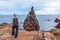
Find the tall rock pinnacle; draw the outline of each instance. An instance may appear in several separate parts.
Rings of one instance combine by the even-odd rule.
[[[32,6],[31,10],[24,21],[24,22],[23,26],[25,30],[30,31],[38,31],[39,29],[39,25],[38,21],[34,12],[34,7]]]

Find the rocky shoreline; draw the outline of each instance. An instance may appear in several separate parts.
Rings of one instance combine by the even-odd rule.
[[[43,36],[42,38],[42,34],[43,32],[41,31],[31,31],[19,30],[19,33],[17,38],[15,39],[11,34],[11,25],[9,24],[2,24],[4,25],[0,25],[0,26],[4,26],[4,27],[0,29],[0,40],[38,40],[36,39],[41,40],[42,40]],[[60,40],[60,29],[52,29],[54,30],[47,31],[45,32],[44,30],[44,35],[45,40]]]

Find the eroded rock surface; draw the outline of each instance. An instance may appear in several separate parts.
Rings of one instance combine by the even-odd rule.
[[[15,37],[11,35],[11,28],[9,26],[7,27],[4,26],[4,28],[0,29],[0,40],[44,40],[42,39],[48,40],[58,40],[60,37],[58,34],[57,36],[58,32],[59,34],[60,32],[59,33],[60,30],[56,30],[52,30],[47,32],[43,31],[45,32],[39,31],[31,31],[19,30],[19,33],[17,38],[13,38]],[[42,34],[44,33],[44,38]],[[58,39],[56,39],[56,38],[57,38]],[[55,33],[56,33],[56,34],[55,34]]]
[[[51,33],[55,36],[57,40],[60,40],[60,29],[57,28],[57,29],[50,30],[50,34]]]
[[[32,7],[31,10],[27,16],[24,22],[23,26],[25,30],[30,31],[38,31],[40,29],[39,24],[34,11],[34,7]]]
[[[41,40],[42,40],[43,36],[42,38],[42,32],[32,31],[30,32],[22,30],[19,30],[19,33],[17,38],[16,39],[11,35],[12,34],[8,32],[3,34],[3,35],[0,36],[1,40],[38,40],[36,39]],[[52,34],[48,32],[44,32],[44,39],[47,40],[56,40],[55,36]]]

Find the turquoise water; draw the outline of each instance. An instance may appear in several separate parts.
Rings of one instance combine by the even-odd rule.
[[[40,28],[40,30],[50,30],[54,28],[54,26],[56,26],[58,24],[53,21],[57,18],[60,19],[60,16],[58,15],[38,15],[36,16],[39,22]],[[12,15],[0,15],[0,24],[5,23],[11,23],[11,21],[13,17]],[[19,18],[20,22],[23,22],[24,22],[24,21],[26,17],[26,15],[18,15],[17,17]],[[23,24],[21,23],[20,24],[19,28],[22,29],[23,29]],[[50,20],[50,21],[49,22],[49,20]]]

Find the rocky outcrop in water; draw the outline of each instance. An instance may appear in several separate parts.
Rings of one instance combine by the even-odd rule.
[[[55,28],[59,28],[60,30],[60,20],[57,18],[56,17],[55,22],[58,23],[55,27]]]
[[[60,22],[60,21],[57,17],[55,20],[55,22]]]
[[[32,7],[31,10],[27,16],[24,22],[23,26],[25,30],[30,31],[38,31],[39,29],[39,24],[34,11],[34,7]]]

